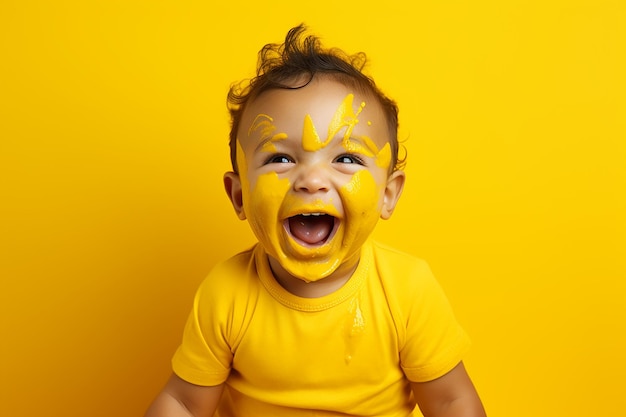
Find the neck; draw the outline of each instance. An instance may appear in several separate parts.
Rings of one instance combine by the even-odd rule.
[[[292,275],[283,268],[278,261],[270,256],[269,263],[273,274],[278,283],[287,291],[297,296],[305,298],[318,298],[333,293],[342,287],[351,277],[358,265],[359,260],[358,255],[349,261],[345,262],[329,276],[313,282],[307,282],[299,278]]]

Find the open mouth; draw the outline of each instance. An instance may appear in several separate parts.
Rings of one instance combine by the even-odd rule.
[[[302,243],[308,245],[317,246],[325,244],[333,234],[336,228],[336,218],[330,215],[323,213],[307,213],[296,215],[288,218],[285,225],[286,229],[293,238]]]

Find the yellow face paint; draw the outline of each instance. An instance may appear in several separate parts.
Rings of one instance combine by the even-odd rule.
[[[258,114],[248,130],[248,137],[257,130],[260,131],[260,135],[261,143],[260,141],[261,150],[265,152],[271,152],[275,151],[274,141],[285,140],[288,136],[284,133],[273,134],[277,127],[273,123],[273,118],[264,114]]]
[[[353,106],[354,94],[348,94],[344,99],[335,113],[329,125],[326,139],[322,141],[316,131],[310,115],[306,115],[304,125],[302,141],[302,146],[304,150],[314,152],[328,145],[341,129],[346,128],[344,135],[344,145],[349,139],[355,126],[358,122],[357,116],[360,114],[366,103],[362,102],[358,110],[354,113]]]
[[[354,94],[348,94],[344,99],[335,113],[329,125],[328,134],[325,140],[321,140],[310,115],[305,115],[302,138],[302,146],[304,150],[312,152],[319,150],[329,145],[335,136],[344,128],[346,128],[342,138],[342,146],[349,152],[358,153],[370,157],[374,157],[377,165],[384,168],[388,168],[391,161],[391,150],[388,141],[380,151],[372,139],[362,135],[354,138],[358,140],[353,140],[353,131],[356,125],[359,123],[358,116],[362,111],[366,104],[362,101],[356,113],[353,108]],[[367,121],[368,126],[371,126],[371,121]]]
[[[363,135],[353,136],[353,132],[359,121],[357,117],[366,105],[362,102],[356,111],[353,110],[353,94],[348,94],[336,110],[328,126],[328,135],[323,141],[318,134],[313,120],[309,113],[304,115],[301,138],[290,138],[284,133],[274,133],[278,130],[271,116],[258,114],[248,130],[249,137],[254,134],[255,152],[267,153],[276,151],[276,142],[299,140],[303,154],[293,164],[303,167],[307,166],[307,152],[327,152],[323,159],[328,161],[322,168],[316,165],[330,181],[332,188],[324,199],[299,190],[294,186],[295,176],[290,169],[280,173],[266,170],[257,175],[250,171],[242,145],[237,140],[237,163],[240,171],[244,211],[254,233],[269,255],[278,261],[283,268],[292,275],[309,282],[321,279],[330,275],[347,260],[357,258],[361,247],[373,230],[380,216],[387,169],[390,163],[391,156],[389,142],[379,149],[373,140]],[[323,213],[335,217],[335,225],[329,237],[320,245],[307,245],[295,238],[289,231],[289,218],[305,213]],[[335,151],[325,151],[343,128],[340,145],[348,152],[374,159],[377,168],[359,167],[354,174],[346,180],[346,174],[338,172],[333,162]],[[371,169],[377,169],[379,181],[372,174]],[[380,174],[381,168],[386,174]]]

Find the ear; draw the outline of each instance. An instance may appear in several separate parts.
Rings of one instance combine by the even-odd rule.
[[[383,204],[381,212],[381,218],[386,220],[390,218],[403,191],[405,180],[405,175],[404,171],[399,170],[393,172],[388,178],[386,187],[384,193]]]
[[[238,174],[234,172],[226,172],[223,178],[225,190],[228,196],[239,219],[243,220],[247,219],[243,208],[242,187],[240,178]]]

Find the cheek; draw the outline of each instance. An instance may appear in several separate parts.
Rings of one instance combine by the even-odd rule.
[[[276,214],[290,186],[288,179],[279,179],[276,173],[272,172],[260,175],[254,179],[248,171],[248,163],[241,145],[237,141],[237,163],[239,168],[242,185],[242,189],[244,210],[253,228],[258,230],[263,229],[267,229],[268,225],[267,223],[268,219],[276,219]]]
[[[247,214],[254,224],[253,226],[263,230],[267,233],[271,233],[274,226],[278,220],[278,214],[290,186],[288,179],[279,179],[276,173],[272,172],[261,175],[257,179],[253,189],[244,191],[244,206],[247,206]]]
[[[360,224],[371,221],[372,218],[377,219],[379,215],[380,206],[380,197],[383,187],[377,184],[374,178],[369,171],[362,170],[354,174],[349,182],[340,189],[340,194],[346,210],[346,214],[350,217],[352,222],[359,222]]]

